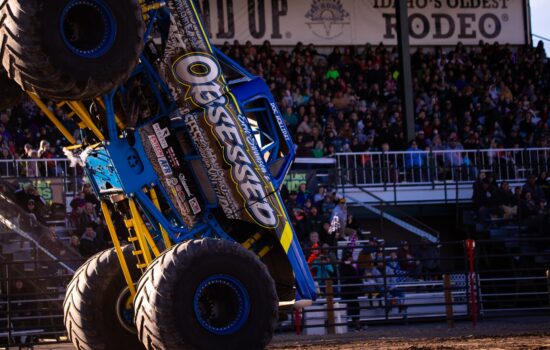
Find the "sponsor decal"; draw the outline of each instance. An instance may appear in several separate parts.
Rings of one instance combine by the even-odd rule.
[[[250,127],[249,127],[247,118],[243,115],[238,115],[238,119],[241,126],[245,134],[245,138],[248,144],[251,146],[250,149],[259,168],[268,179],[271,176],[265,164],[257,143],[256,139]]]
[[[163,152],[160,144],[156,136],[154,135],[149,135],[148,138],[150,142],[152,147],[155,154],[158,158],[164,157],[164,153]]]
[[[340,0],[314,0],[309,11],[305,14],[305,18],[309,20],[306,24],[312,31],[315,36],[325,39],[333,39],[342,35],[346,26],[350,24],[349,19],[350,15],[344,8]]]
[[[171,146],[166,149],[166,156],[169,162],[171,167],[176,169],[180,168],[180,163],[173,148]]]
[[[155,133],[162,148],[163,149],[164,149],[168,148],[168,144],[166,140],[166,138],[170,136],[170,132],[168,128],[167,127],[163,128],[162,129],[158,123],[154,123],[152,126]]]
[[[164,175],[169,176],[171,176],[173,173],[168,161],[165,157],[159,157],[158,160],[158,162],[162,171]]]
[[[291,138],[288,132],[288,130],[281,115],[276,104],[272,102],[270,104],[274,114],[277,122],[285,140],[291,140]]]
[[[182,173],[180,173],[178,177],[188,197],[192,197],[192,195],[188,185],[187,180],[184,174]]]
[[[199,204],[197,198],[193,198],[189,200],[189,204],[191,208],[192,211],[195,215],[201,212],[201,209]]]
[[[221,70],[217,62],[211,55],[203,53],[193,53],[182,56],[174,62],[172,71],[176,79],[189,88],[188,96],[197,106],[202,106],[207,123],[211,125],[213,133],[223,147],[225,161],[231,166],[232,178],[236,182],[238,191],[245,200],[247,211],[256,222],[267,227],[275,227],[278,223],[277,213],[268,200],[268,193],[266,184],[258,174],[257,165],[250,156],[245,146],[245,136],[241,134],[242,128],[238,125],[235,117],[232,112],[227,106],[230,102],[228,97],[223,95],[224,87],[220,82],[221,76]]]
[[[208,142],[203,135],[195,117],[189,117],[185,120],[190,134],[196,145],[201,157],[201,159],[207,171],[209,180],[213,183],[216,195],[220,206],[227,218],[234,219],[238,219],[240,210],[231,194],[224,176],[224,172],[217,163],[216,157],[214,156],[214,152],[210,147]]]

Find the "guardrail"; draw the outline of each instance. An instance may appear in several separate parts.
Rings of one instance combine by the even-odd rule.
[[[30,178],[51,177],[72,177],[82,175],[82,170],[79,166],[73,167],[71,166],[71,162],[66,158],[53,158],[49,159],[4,159],[0,160],[0,177],[26,177]]]
[[[538,175],[542,172],[549,172],[550,148],[532,148],[528,149],[501,149],[465,150],[404,151],[376,152],[352,153],[336,153],[337,165],[340,172],[340,185],[353,186],[420,185],[440,184],[446,182],[473,183],[478,177],[480,173],[491,173],[497,181],[504,180],[524,180],[530,175]]]

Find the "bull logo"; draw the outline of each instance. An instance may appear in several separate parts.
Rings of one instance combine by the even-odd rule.
[[[349,19],[350,15],[344,8],[340,1],[341,0],[314,0],[309,11],[305,14],[305,18],[310,21],[305,24],[312,30],[313,34],[323,39],[333,39],[342,35],[346,26],[350,24]]]

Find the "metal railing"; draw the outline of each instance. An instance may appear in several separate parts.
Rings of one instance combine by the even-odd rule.
[[[389,242],[376,242],[367,241],[341,242],[337,247],[316,247],[304,249],[308,259],[315,255],[309,263],[319,287],[319,299],[297,316],[293,312],[279,326],[282,331],[301,327],[306,334],[342,333],[364,324],[391,323],[411,323],[428,319],[451,322],[470,319],[474,317],[530,316],[550,312],[550,238],[533,238],[509,237],[504,239],[479,241],[469,245],[464,241],[446,242],[436,246],[428,243],[409,244],[411,257],[396,259],[403,268],[374,273],[377,264],[382,258],[391,269],[392,253],[400,250],[402,245]],[[3,261],[0,256],[0,346],[21,344],[30,339],[31,343],[45,338],[63,341],[62,306],[64,287],[71,277],[67,270],[49,260],[31,260],[33,268],[29,268],[29,261]],[[433,253],[426,254],[431,248]]]
[[[471,319],[474,323],[478,318],[530,316],[550,312],[550,238],[530,238],[513,236],[500,239],[446,242],[437,246],[436,264],[426,262],[434,259],[422,253],[430,244],[409,244],[415,264],[412,269],[388,270],[392,272],[373,275],[371,271],[376,268],[377,261],[375,255],[382,257],[388,266],[392,260],[389,255],[403,247],[399,244],[386,243],[375,245],[363,242],[349,242],[338,247],[310,248],[305,250],[306,256],[317,255],[316,259],[310,258],[310,265],[319,286],[320,298],[310,307],[306,308],[300,316],[292,318],[293,326],[297,322],[306,334],[344,333],[360,325],[382,323],[410,323],[416,320],[437,319],[453,322],[460,319]],[[343,266],[351,264],[358,271],[355,277],[343,272]],[[352,262],[345,262],[346,251],[352,254]],[[329,266],[332,274],[328,276],[321,266]],[[403,260],[398,259],[392,263],[404,264]]]
[[[49,159],[4,159],[0,160],[0,177],[26,177],[30,178],[51,177],[73,177],[78,175],[82,175],[82,170],[78,167],[72,167],[70,161],[66,158],[53,158]]]
[[[472,150],[401,151],[354,153],[340,153],[336,154],[337,166],[341,173],[340,185],[363,185],[367,186],[404,185],[423,185],[438,184],[446,182],[471,183],[477,179],[480,173],[491,173],[497,181],[502,180],[524,180],[530,175],[538,175],[542,172],[548,172],[549,168],[550,148],[530,148],[528,149],[496,149]]]

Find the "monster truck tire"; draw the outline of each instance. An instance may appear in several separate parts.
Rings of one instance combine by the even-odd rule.
[[[120,302],[120,298],[124,290],[127,290],[126,283],[114,248],[103,251],[92,257],[79,268],[68,286],[63,306],[64,312],[64,321],[68,336],[77,350],[93,350],[98,349],[111,350],[130,349],[143,349],[134,329],[132,332],[129,324],[123,325],[120,316],[116,309]],[[136,259],[132,254],[131,246],[125,246],[123,250],[128,266],[133,277],[137,279],[139,272],[136,266]]]
[[[0,51],[2,58],[2,63],[10,78],[14,79],[24,90],[33,92],[43,97],[59,100],[81,100],[90,99],[108,92],[125,81],[136,65],[143,48],[143,38],[145,27],[140,6],[136,0],[0,0]]]
[[[277,320],[278,301],[274,283],[266,267],[255,255],[238,244],[224,240],[206,238],[180,243],[157,258],[146,271],[138,283],[138,292],[134,303],[135,313],[135,322],[140,339],[147,349],[263,349],[271,340]]]
[[[0,111],[13,107],[20,103],[23,97],[24,93],[19,85],[14,81],[8,77],[7,73],[4,69],[0,67]]]

